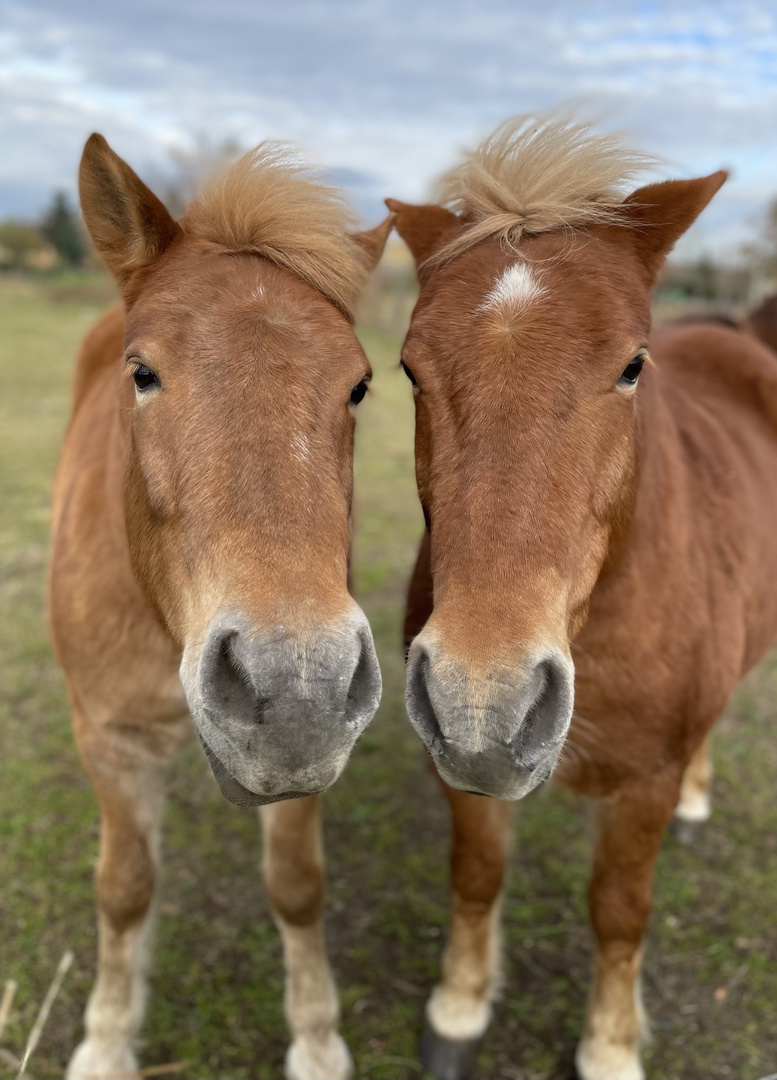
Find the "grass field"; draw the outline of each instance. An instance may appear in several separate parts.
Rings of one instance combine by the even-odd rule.
[[[0,980],[14,978],[20,985],[3,1045],[18,1056],[63,950],[73,948],[76,957],[29,1069],[37,1079],[59,1076],[80,1034],[82,1010],[91,984],[95,949],[92,878],[97,850],[97,807],[72,745],[62,679],[50,654],[43,615],[50,482],[67,416],[74,350],[107,297],[100,279],[42,282],[0,279]],[[399,341],[367,328],[362,335],[375,369],[374,390],[359,409],[355,589],[374,629],[386,687],[380,713],[359,743],[343,779],[324,797],[329,881],[327,929],[343,1007],[343,1031],[355,1056],[358,1077],[388,1080],[420,1076],[415,1049],[425,998],[434,982],[447,923],[447,821],[441,797],[403,710],[400,630],[404,589],[421,525],[412,476],[412,404],[409,386],[396,369]],[[658,867],[655,910],[647,950],[644,993],[654,1032],[644,1059],[654,1080],[751,1080],[777,1071],[777,658],[772,656],[741,686],[715,738],[715,814],[698,846],[688,851],[667,838]],[[279,1076],[285,1045],[280,950],[258,879],[259,833],[255,816],[224,802],[199,751],[193,747],[171,773],[161,914],[142,1053],[145,1066],[185,1061],[180,1077],[258,1080]],[[592,952],[585,907],[589,846],[586,806],[552,787],[529,798],[520,806],[505,923],[506,989],[484,1046],[477,1078],[568,1079],[583,1015]],[[0,1059],[0,1078],[13,1075]]]

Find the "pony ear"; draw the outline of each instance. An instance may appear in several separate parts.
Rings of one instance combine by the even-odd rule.
[[[395,223],[397,215],[392,212],[378,225],[370,230],[352,233],[351,238],[368,254],[368,269],[370,273],[379,261],[390,233]]]
[[[153,263],[183,231],[157,198],[99,134],[92,134],[85,145],[79,172],[80,200],[85,223],[96,248],[119,285],[125,288],[135,272]]]
[[[458,217],[450,211],[438,205],[411,205],[392,199],[386,199],[386,205],[396,213],[396,229],[409,248],[415,260],[417,269],[421,268],[424,262],[440,248],[449,241],[464,227]]]
[[[639,257],[651,280],[655,279],[668,253],[682,234],[687,230],[727,179],[728,172],[721,170],[706,177],[692,180],[674,180],[648,185],[637,190],[624,201],[623,208],[626,213],[626,224],[633,226],[631,237]]]

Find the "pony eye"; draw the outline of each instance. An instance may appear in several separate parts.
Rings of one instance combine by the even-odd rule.
[[[401,361],[401,367],[407,377],[411,382],[414,387],[417,387],[417,382],[412,372],[409,368],[404,361]]]
[[[147,391],[161,385],[160,381],[155,373],[146,366],[142,364],[138,364],[133,371],[133,380],[138,391],[142,392]]]
[[[641,355],[634,358],[627,366],[617,381],[617,385],[624,387],[630,387],[636,384],[644,365],[644,356]]]
[[[349,404],[355,406],[359,404],[364,398],[367,392],[369,379],[364,379],[354,387],[350,395]]]

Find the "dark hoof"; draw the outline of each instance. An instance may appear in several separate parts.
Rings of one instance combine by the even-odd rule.
[[[420,1059],[424,1069],[438,1080],[467,1080],[474,1070],[481,1041],[480,1038],[465,1040],[452,1040],[440,1037],[427,1025],[421,1035],[420,1046]]]
[[[705,823],[702,821],[689,821],[675,816],[669,826],[669,832],[680,845],[691,846],[697,842],[701,835]]]

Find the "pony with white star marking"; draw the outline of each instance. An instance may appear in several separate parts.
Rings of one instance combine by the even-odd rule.
[[[777,637],[777,355],[746,332],[711,324],[650,330],[650,290],[669,250],[724,183],[727,174],[652,184],[626,194],[647,161],[566,116],[508,121],[446,177],[439,205],[414,206],[387,200],[417,264],[420,292],[402,354],[416,399],[416,474],[427,525],[410,589],[407,620],[407,709],[439,772],[452,812],[452,923],[440,982],[428,1002],[423,1062],[440,1080],[459,1080],[469,1073],[497,991],[499,910],[511,805],[549,777],[598,801],[600,812],[589,898],[597,955],[585,1026],[576,1059],[581,1080],[642,1080],[639,1044],[643,1021],[639,984],[643,939],[649,920],[653,871],[663,834],[675,815],[685,824],[702,822],[710,813],[707,736],[740,678]]]

